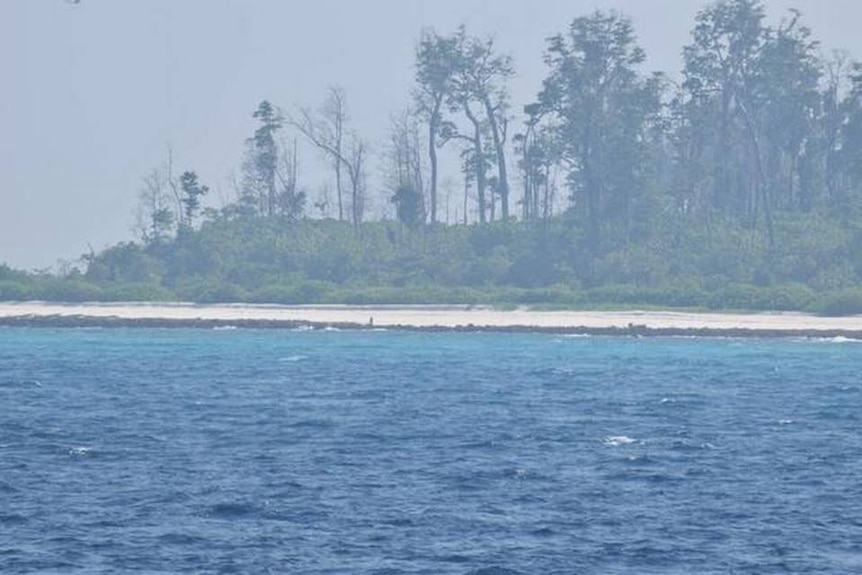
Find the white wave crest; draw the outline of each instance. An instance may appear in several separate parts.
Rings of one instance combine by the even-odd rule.
[[[632,444],[637,442],[637,440],[633,438],[623,435],[618,436],[607,436],[602,438],[602,443],[608,446],[616,446],[627,445]]]
[[[844,336],[836,336],[834,337],[823,337],[807,338],[806,342],[807,341],[823,343],[832,343],[843,344],[862,343],[862,339],[852,338]]]

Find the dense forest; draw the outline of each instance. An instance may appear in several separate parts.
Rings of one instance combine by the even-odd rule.
[[[23,273],[0,265],[0,299],[237,301],[283,303],[477,303],[562,306],[645,305],[732,309],[816,310],[826,313],[862,313],[862,65],[844,53],[825,54],[797,11],[771,24],[759,0],[718,0],[698,13],[678,78],[643,70],[646,57],[628,17],[612,11],[575,17],[563,31],[548,39],[544,55],[546,76],[532,104],[512,110],[508,86],[516,70],[511,58],[497,49],[493,39],[474,37],[463,27],[445,35],[426,29],[417,42],[411,108],[393,116],[388,142],[372,145],[352,128],[345,91],[333,87],[321,107],[286,110],[265,100],[253,112],[256,129],[247,138],[233,197],[218,208],[204,208],[209,189],[192,170],[175,175],[171,161],[143,178],[137,240],[84,255],[82,262],[58,275]],[[302,187],[296,141],[312,145],[328,162],[335,188],[314,194]],[[385,182],[373,190],[368,185],[368,159],[373,152],[386,165]],[[440,173],[461,173],[461,190],[447,192],[444,216]]]

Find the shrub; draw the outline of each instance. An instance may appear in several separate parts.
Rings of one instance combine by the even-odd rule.
[[[228,283],[221,282],[213,280],[200,280],[192,282],[184,283],[176,288],[175,292],[178,297],[183,300],[199,303],[232,303],[248,301],[248,293],[241,287]]]
[[[107,285],[103,287],[102,295],[102,299],[106,301],[129,302],[148,302],[169,301],[174,299],[174,295],[168,290],[160,286],[151,284],[145,284],[134,283],[130,284],[123,284]]]
[[[0,280],[0,301],[21,301],[41,299],[42,293],[38,286],[31,282],[4,280]]]
[[[42,299],[49,301],[60,302],[74,302],[99,301],[102,297],[102,289],[98,286],[82,280],[74,279],[62,279],[56,280],[52,279],[44,282],[42,288],[41,293]]]
[[[829,294],[823,297],[815,306],[815,311],[821,315],[834,317],[856,315],[862,314],[862,288],[852,288]]]
[[[809,287],[799,284],[788,284],[776,286],[760,287],[748,284],[730,284],[713,293],[709,299],[709,307],[716,309],[756,310],[769,311],[787,311],[808,309],[814,299],[814,294]]]
[[[257,303],[265,303],[289,305],[324,303],[329,302],[333,288],[332,283],[321,281],[309,280],[297,283],[271,284],[257,290],[252,294],[251,300]]]

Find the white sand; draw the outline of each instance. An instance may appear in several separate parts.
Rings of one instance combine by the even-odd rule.
[[[657,329],[759,330],[780,331],[862,331],[862,316],[827,318],[798,313],[771,313],[745,314],[638,311],[615,312],[566,311],[501,310],[485,307],[449,306],[286,306],[237,304],[223,305],[107,303],[61,304],[38,302],[0,303],[0,318],[31,316],[83,316],[97,318],[190,320],[218,320],[226,322],[248,320],[301,321],[323,324],[345,323],[368,324],[371,317],[375,327],[409,326],[414,327],[454,327],[471,325],[476,327],[597,328],[624,328],[633,325]]]

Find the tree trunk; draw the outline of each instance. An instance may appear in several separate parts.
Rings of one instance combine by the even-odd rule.
[[[481,134],[481,125],[478,119],[467,104],[465,102],[464,107],[465,113],[472,124],[474,128],[474,136],[472,140],[474,149],[474,168],[476,175],[476,180],[479,214],[479,220],[481,224],[487,223],[485,190],[486,192],[486,177],[484,161],[484,153]]]
[[[762,202],[767,228],[768,238],[770,247],[774,247],[774,226],[773,222],[771,201],[765,179],[760,142],[754,121],[750,114],[748,109],[744,102],[740,99],[740,109],[742,112],[748,134],[752,145],[755,158],[755,166],[757,174],[756,185],[756,193]]]
[[[342,153],[343,128],[340,115],[336,119],[336,127],[335,146],[337,157],[335,161],[335,169],[336,185],[339,221],[343,221],[344,217],[343,208],[343,198],[341,164],[340,157]]]
[[[492,139],[494,145],[498,170],[498,187],[501,200],[501,214],[503,221],[508,220],[509,216],[509,189],[507,175],[507,170],[505,152],[505,139],[501,132],[501,128],[495,115],[493,106],[487,94],[483,94],[482,100],[488,117],[491,131]]]
[[[437,189],[438,171],[437,140],[437,133],[439,128],[440,116],[440,110],[442,103],[442,96],[435,100],[434,107],[429,119],[429,140],[430,180],[430,187],[429,191],[431,212],[430,217],[430,222],[432,225],[437,223]]]

